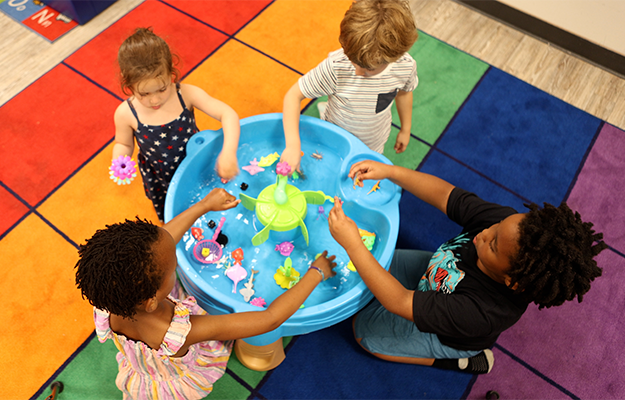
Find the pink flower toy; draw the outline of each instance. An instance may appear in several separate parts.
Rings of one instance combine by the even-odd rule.
[[[279,162],[277,165],[276,169],[276,173],[283,176],[289,176],[287,175],[291,172],[291,168],[288,163],[284,162]]]
[[[116,184],[121,185],[130,184],[133,179],[137,176],[136,162],[128,156],[119,156],[118,158],[112,161],[112,165],[109,167],[109,171],[110,177]]]
[[[250,304],[255,305],[253,306],[263,307],[266,305],[266,301],[261,297],[256,297],[250,301]]]

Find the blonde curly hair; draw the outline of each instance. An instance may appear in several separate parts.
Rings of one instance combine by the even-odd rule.
[[[391,63],[399,59],[403,54],[409,50],[417,39],[418,35],[413,15],[407,2],[403,0],[359,0],[354,2],[346,13],[341,23],[339,40],[346,56],[355,64],[366,69],[374,69],[379,66]]]

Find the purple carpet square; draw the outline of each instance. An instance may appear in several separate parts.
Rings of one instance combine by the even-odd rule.
[[[567,202],[570,207],[580,213],[583,220],[593,222],[595,231],[604,233],[604,239],[607,244],[621,253],[625,253],[625,225],[622,218],[614,217],[625,215],[625,148],[625,132],[606,123],[602,129],[590,152],[573,188]]]
[[[622,356],[622,344],[625,340],[625,315],[622,311],[625,307],[625,291],[622,290],[625,273],[622,256],[607,248],[596,257],[596,261],[603,270],[603,274],[592,283],[591,290],[584,296],[582,304],[575,301],[567,302],[561,306],[540,310],[534,305],[530,306],[519,322],[500,336],[497,345],[520,359],[539,374],[547,377],[579,398],[625,399],[625,383],[622,378],[622,374],[625,369],[625,360]]]
[[[494,347],[493,351],[495,359],[494,369],[488,374],[479,376],[471,389],[467,399],[485,399],[487,392],[494,391],[498,393],[502,399],[570,399],[571,397],[544,379],[525,367],[514,358]]]

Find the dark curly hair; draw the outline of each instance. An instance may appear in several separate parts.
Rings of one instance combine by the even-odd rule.
[[[160,239],[160,231],[158,227],[146,220],[142,220],[137,217],[134,221],[130,220],[112,225],[107,225],[105,229],[99,230],[79,248],[79,259],[76,265],[76,285],[81,291],[83,298],[87,298],[90,304],[95,307],[125,318],[132,318],[136,313],[136,306],[155,295],[162,282],[162,275],[158,265],[154,261],[153,245]]]
[[[608,246],[602,240],[603,234],[594,232],[591,222],[582,222],[579,212],[574,212],[563,202],[558,208],[546,202],[541,210],[537,204],[526,205],[530,210],[519,224],[519,249],[517,257],[512,260],[508,274],[511,279],[511,286],[518,282],[515,292],[521,294],[527,301],[536,303],[540,309],[560,305],[577,297],[580,303],[585,293],[590,289],[590,283],[603,273],[593,258]]]

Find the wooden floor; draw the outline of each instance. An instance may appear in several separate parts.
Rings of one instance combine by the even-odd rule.
[[[410,0],[419,29],[502,70],[615,126],[625,130],[625,80],[570,54],[486,16],[452,0]],[[0,61],[0,105],[5,103],[22,90],[130,10],[144,0],[119,0],[84,26],[79,26],[52,44],[0,12],[0,31],[2,35],[2,47]],[[298,0],[278,0],[283,1],[302,1]]]

